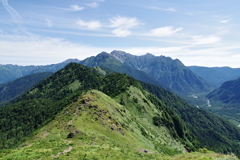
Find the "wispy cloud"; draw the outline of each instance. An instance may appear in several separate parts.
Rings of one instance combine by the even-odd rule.
[[[125,29],[117,28],[119,29],[115,29],[111,32],[118,37],[125,37],[130,35],[131,33],[131,31],[127,29]]]
[[[227,23],[231,20],[220,20],[220,23]]]
[[[212,35],[208,36],[193,36],[192,39],[194,42],[194,43],[199,45],[206,44],[213,44],[218,42],[222,40],[220,39],[222,38]]]
[[[16,25],[17,26],[16,30],[20,31],[23,34],[30,36],[34,35],[33,34],[28,32],[22,25],[23,23],[23,19],[21,15],[13,8],[8,4],[8,0],[0,0],[0,3],[1,1],[4,7],[11,16],[13,20],[13,21]]]
[[[80,11],[84,9],[84,7],[80,7],[77,5],[70,5],[70,10],[73,11]]]
[[[222,15],[213,15],[211,16],[217,20],[215,21],[217,21],[221,23],[227,23],[231,21],[232,16]]]
[[[22,19],[22,16],[13,8],[8,4],[8,0],[0,0],[2,3],[5,9],[6,9],[13,19],[14,22],[17,23],[21,23]]]
[[[80,19],[77,21],[77,24],[81,27],[92,30],[95,30],[101,28],[102,25],[101,24],[99,21],[90,21],[86,22],[88,21],[84,21]]]
[[[70,5],[69,8],[59,8],[55,7],[57,8],[53,7],[56,9],[67,11],[71,12],[75,12],[80,11],[84,9],[84,7],[81,7],[77,5]]]
[[[173,26],[165,26],[167,27],[163,27],[154,29],[151,30],[151,35],[154,36],[160,37],[171,36],[178,32],[182,30],[184,28],[176,28],[175,30]]]
[[[93,8],[95,8],[99,7],[99,3],[101,2],[105,2],[105,0],[93,0],[93,2],[85,4],[87,6]]]
[[[51,28],[53,26],[52,22],[48,19],[46,17],[46,23],[49,28]]]
[[[157,10],[165,11],[176,12],[177,10],[176,9],[172,7],[167,8],[163,8],[151,6],[147,8]]]
[[[94,2],[86,4],[87,6],[92,8],[96,8],[100,5],[96,2]]]

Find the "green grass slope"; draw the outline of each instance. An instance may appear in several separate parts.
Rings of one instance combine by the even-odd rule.
[[[209,160],[213,159],[224,160],[229,159],[234,160],[238,159],[233,155],[222,155],[207,151],[206,149],[202,149],[197,152],[189,154],[181,143],[172,137],[167,127],[153,125],[151,117],[155,114],[160,114],[156,106],[149,101],[142,91],[137,88],[132,86],[124,93],[120,97],[129,94],[130,96],[123,106],[117,102],[119,98],[114,99],[101,92],[96,90],[92,90],[81,96],[57,115],[49,124],[39,129],[33,137],[21,145],[16,149],[0,150],[0,159],[17,159],[21,160],[30,159],[79,159],[83,160],[90,159],[105,159],[109,160],[116,159],[143,159],[147,160],[152,159],[171,160],[190,159]],[[137,98],[138,104],[144,105],[147,112],[143,114],[139,111],[134,109],[133,103]],[[172,155],[178,153],[178,155]]]

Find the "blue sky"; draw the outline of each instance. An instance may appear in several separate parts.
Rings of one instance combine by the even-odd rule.
[[[157,56],[164,55],[180,60],[186,65],[211,66],[227,66],[240,68],[240,9],[239,11],[240,1],[236,0],[203,0],[199,1],[187,0],[123,0],[50,0],[0,0],[0,64],[39,65],[58,63],[69,58],[77,58],[82,60],[88,57],[96,55],[103,51],[110,52],[114,50],[121,50],[136,55],[143,55],[147,53],[151,53]]]

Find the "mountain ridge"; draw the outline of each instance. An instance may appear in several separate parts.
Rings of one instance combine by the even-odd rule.
[[[62,68],[68,64],[72,62],[79,62],[79,60],[77,59],[68,59],[64,61],[56,64],[44,65],[39,65],[35,66],[33,65],[24,66],[8,64],[6,65],[0,65],[0,73],[1,71],[0,78],[0,84],[6,83],[21,77],[31,74],[43,72],[55,72]]]
[[[122,63],[117,59],[110,55],[110,54],[106,52],[102,52],[96,56],[94,56],[87,58],[84,60],[79,62],[79,64],[81,64],[91,68],[93,67],[100,66],[101,68],[109,70],[110,72],[123,73],[127,74],[132,77],[138,80],[148,82],[171,91],[172,91],[171,89],[162,83],[157,80],[153,77],[149,75],[144,72],[137,69],[135,69]]]
[[[223,83],[227,81],[236,79],[240,77],[240,68],[222,67],[213,67],[195,66],[188,66],[188,68],[189,68],[198,75],[217,87],[220,87]]]
[[[213,88],[209,83],[200,77],[198,76],[185,66],[184,65],[181,61],[177,59],[173,60],[172,58],[163,56],[155,56],[151,54],[147,54],[142,56],[137,56],[121,51],[114,51],[110,53],[110,54],[116,58],[119,59],[125,64],[133,68],[143,71],[149,75],[153,77],[159,81],[180,94],[190,94],[196,92],[207,92],[212,90]]]
[[[207,95],[207,98],[215,100],[218,100],[224,103],[229,104],[239,104],[240,102],[240,78],[239,78],[235,80],[228,81],[224,83],[218,88],[216,89],[212,92]]]

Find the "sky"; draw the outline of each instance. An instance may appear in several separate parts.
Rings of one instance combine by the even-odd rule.
[[[6,0],[0,0],[0,64],[35,65],[42,65],[58,63],[70,58],[75,58],[82,60],[91,56],[95,56],[103,51],[109,53],[114,50],[120,50],[135,55],[142,55],[150,53],[156,56],[162,55],[180,60],[187,66],[193,65],[211,67],[216,67],[229,66],[233,68],[240,68],[240,12],[239,8],[240,4],[240,0],[203,0],[199,1],[195,0],[90,0]]]

